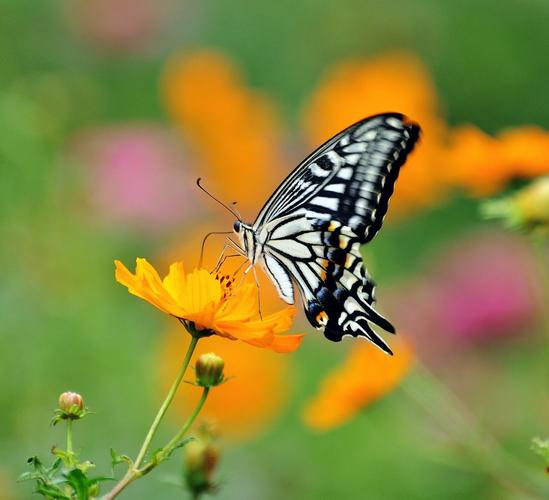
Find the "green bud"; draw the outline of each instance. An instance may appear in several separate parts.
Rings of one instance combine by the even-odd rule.
[[[84,412],[84,402],[82,397],[78,394],[74,392],[63,392],[59,397],[58,403],[59,409],[64,419],[78,419],[82,417]]]
[[[197,385],[204,387],[212,387],[221,384],[224,380],[224,359],[213,353],[208,353],[200,356],[197,360],[195,365],[196,381]]]

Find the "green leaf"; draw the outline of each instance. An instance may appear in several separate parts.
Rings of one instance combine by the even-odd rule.
[[[55,486],[46,484],[39,483],[35,491],[39,493],[48,498],[60,499],[65,500],[71,500],[70,496],[65,495],[63,491],[59,488]]]
[[[63,461],[61,458],[57,458],[53,463],[51,467],[47,471],[49,476],[51,477],[62,467]]]
[[[27,472],[20,474],[18,478],[17,477],[17,482],[21,482],[31,480],[37,480],[42,478],[42,473],[34,471],[35,472]]]
[[[90,484],[89,480],[83,472],[79,468],[75,468],[64,474],[65,477],[74,490],[78,500],[88,500],[89,498],[88,491]]]
[[[101,482],[110,481],[114,481],[115,479],[114,477],[108,476],[99,476],[91,478],[88,480],[90,486],[94,485]]]
[[[34,466],[34,471],[28,472],[23,473],[19,476],[17,481],[38,480],[42,479],[46,482],[48,475],[49,471],[45,469],[40,459],[36,456],[33,456],[27,459],[27,464]]]
[[[174,451],[183,447],[189,442],[195,439],[194,437],[186,437],[180,442],[176,445],[166,454],[165,448],[159,448],[153,451],[151,455],[151,461],[155,463],[159,463],[170,458],[174,452]]]
[[[111,464],[113,468],[117,465],[122,463],[126,463],[130,468],[133,464],[133,462],[129,456],[125,455],[119,454],[112,448],[110,449],[111,459]]]
[[[182,448],[191,441],[192,441],[196,438],[192,437],[187,437],[185,438],[170,450],[171,451],[167,454],[166,459],[171,457],[175,450]]]

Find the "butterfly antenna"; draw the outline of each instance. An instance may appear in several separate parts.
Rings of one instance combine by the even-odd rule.
[[[238,211],[236,207],[237,203],[237,201],[233,201],[231,204],[232,208],[237,215],[238,215],[238,218],[241,222],[242,218],[239,211]]]
[[[198,266],[198,268],[202,268],[204,253],[205,249],[205,245],[208,238],[213,235],[225,235],[233,233],[230,231],[213,231],[208,233],[204,236],[204,237],[202,241],[200,255]]]
[[[201,178],[198,178],[196,182],[197,186],[207,195],[212,199],[222,206],[227,210],[237,217],[239,221],[241,221],[241,217],[240,217],[239,213],[229,206],[220,201],[219,199],[214,196],[206,189],[201,185]]]

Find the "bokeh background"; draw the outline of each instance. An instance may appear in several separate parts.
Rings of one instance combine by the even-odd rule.
[[[293,329],[309,333],[298,353],[282,355],[221,339],[208,339],[202,348],[223,354],[232,381],[218,389],[206,407],[207,417],[217,422],[222,458],[217,475],[222,499],[441,498],[516,498],[541,496],[540,489],[528,490],[524,477],[543,480],[543,461],[529,450],[532,437],[549,433],[548,363],[543,274],[548,253],[526,235],[511,232],[479,215],[486,197],[499,196],[549,171],[549,73],[546,62],[549,45],[549,3],[545,0],[390,0],[291,1],[197,0],[4,0],[0,5],[0,319],[0,498],[31,498],[31,484],[15,484],[17,475],[26,470],[26,458],[36,453],[46,458],[51,444],[63,442],[62,429],[47,427],[59,392],[78,390],[95,413],[76,427],[76,443],[104,474],[109,474],[109,447],[134,456],[185,347],[185,332],[152,308],[128,295],[113,279],[113,259],[120,258],[128,265],[142,255],[162,271],[178,258],[195,267],[202,236],[211,229],[230,230],[233,219],[194,187],[196,177],[224,201],[236,201],[245,219],[252,220],[267,196],[307,152],[352,121],[374,112],[403,111],[424,126],[424,140],[402,174],[384,230],[363,252],[378,285],[379,306],[398,326],[404,354],[386,360],[352,342],[328,343],[299,317]],[[168,464],[128,489],[126,498],[184,498],[181,457],[175,456]],[[186,385],[158,440],[168,437],[188,411],[193,388]],[[261,288],[269,309],[280,306],[268,281]],[[484,446],[470,429],[480,427],[500,444]],[[221,247],[219,239],[207,248],[210,264]]]

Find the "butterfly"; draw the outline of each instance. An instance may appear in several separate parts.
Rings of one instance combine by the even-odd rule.
[[[372,327],[377,326],[390,333],[396,333],[392,324],[374,309],[374,284],[364,265],[359,246],[371,241],[380,229],[400,170],[418,139],[420,127],[399,113],[385,113],[366,118],[350,126],[327,141],[298,165],[268,199],[253,224],[247,224],[240,220],[235,221],[233,229],[239,240],[241,253],[248,258],[251,266],[259,263],[273,283],[281,299],[290,305],[295,303],[294,284],[300,294],[306,315],[311,325],[324,331],[325,337],[332,341],[341,341],[345,336],[364,337],[387,353],[393,354],[388,346]]]

